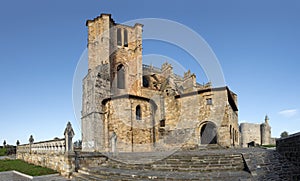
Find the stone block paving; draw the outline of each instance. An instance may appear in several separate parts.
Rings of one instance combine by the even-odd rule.
[[[41,176],[32,177],[18,172],[12,171],[8,171],[6,172],[0,172],[0,181],[69,181],[69,179],[67,179],[57,174]]]
[[[9,172],[0,172],[0,181],[29,181],[32,179],[28,178],[27,178],[11,171],[7,171]]]
[[[97,173],[81,174],[74,179],[78,181],[101,180],[183,180],[207,180],[238,181],[251,181],[252,176],[248,173],[243,171],[227,171],[205,172],[184,172],[170,171],[166,172],[160,171],[154,171],[128,170],[109,168],[98,168]]]

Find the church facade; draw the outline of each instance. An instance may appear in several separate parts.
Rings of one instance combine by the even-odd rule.
[[[175,74],[171,64],[165,63],[159,68],[142,64],[142,37],[143,25],[137,24],[130,26],[115,23],[110,14],[104,14],[92,20],[88,20],[86,24],[88,28],[88,73],[83,81],[82,114],[82,151],[111,152],[142,152],[166,150],[182,147],[195,147],[210,144],[217,144],[224,147],[238,146],[240,141],[238,119],[237,96],[227,87],[221,87],[215,88],[209,83],[203,85],[196,82],[196,76],[189,71],[182,76]]]

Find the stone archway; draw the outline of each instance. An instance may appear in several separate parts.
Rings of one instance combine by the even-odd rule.
[[[217,144],[217,128],[214,123],[210,122],[208,122],[204,123],[201,127],[200,132],[200,144]]]

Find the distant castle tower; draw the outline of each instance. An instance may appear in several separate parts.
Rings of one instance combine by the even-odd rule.
[[[261,143],[262,145],[266,145],[270,144],[271,134],[271,126],[270,128],[268,121],[269,123],[269,119],[267,115],[265,117],[265,122],[260,125],[261,131]]]
[[[271,128],[269,124],[269,118],[266,114],[265,118],[264,123],[260,124],[250,123],[242,123],[240,124],[241,140],[241,146],[243,147],[247,147],[247,144],[253,141],[257,144],[262,145],[266,145],[275,144],[275,139],[273,138],[271,138]]]

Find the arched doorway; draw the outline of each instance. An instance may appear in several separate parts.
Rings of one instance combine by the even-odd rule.
[[[200,144],[217,144],[217,129],[214,123],[210,122],[206,122],[208,123],[203,124],[200,131]]]

